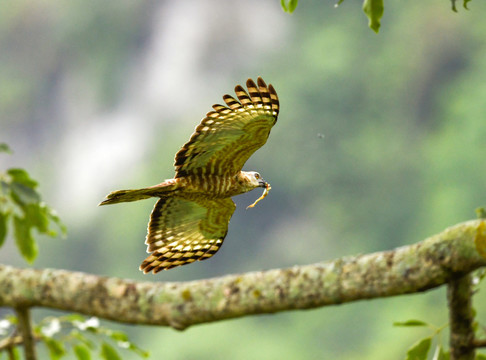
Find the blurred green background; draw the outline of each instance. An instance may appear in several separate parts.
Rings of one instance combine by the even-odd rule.
[[[148,281],[180,281],[317,262],[347,255],[384,250],[417,242],[454,224],[474,217],[474,208],[486,204],[486,173],[484,169],[486,129],[486,2],[472,0],[469,11],[452,12],[448,1],[433,0],[419,3],[386,1],[381,33],[377,35],[369,29],[359,1],[347,0],[337,9],[332,1],[301,1],[293,15],[284,14],[277,0],[228,2],[223,0],[90,2],[36,1],[3,2],[0,14],[0,142],[8,142],[15,154],[1,157],[1,167],[25,167],[40,183],[44,199],[57,210],[68,227],[67,240],[42,239],[36,267],[53,267]],[[96,206],[111,190],[150,186],[173,176],[173,157],[206,112],[237,84],[258,76],[275,86],[281,101],[281,115],[266,145],[249,160],[244,169],[258,171],[273,187],[268,197],[252,210],[244,209],[262,193],[254,192],[234,198],[238,206],[223,248],[212,259],[154,275],[142,275],[137,268],[145,256],[144,236],[153,200],[101,208]],[[150,351],[154,359],[400,359],[413,342],[429,333],[425,330],[394,328],[391,323],[417,317],[442,326],[448,319],[444,288],[422,294],[362,302],[319,309],[246,318],[196,326],[181,333],[164,327],[121,326],[139,346]],[[10,238],[0,252],[0,263],[24,266]],[[485,323],[486,298],[481,290],[474,298],[479,320]]]

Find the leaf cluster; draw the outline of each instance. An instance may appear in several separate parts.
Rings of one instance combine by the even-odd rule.
[[[433,349],[432,360],[450,360],[450,351],[445,349],[442,343],[441,336],[444,329],[448,327],[448,324],[439,327],[421,320],[412,319],[402,322],[395,322],[393,326],[410,327],[426,327],[430,328],[432,333],[428,336],[419,340],[408,349],[405,360],[427,360],[431,354],[431,350]],[[484,268],[477,270],[473,275],[474,293],[478,293],[479,289],[478,285],[486,276],[486,272]],[[476,321],[473,324],[476,338],[484,338],[486,334],[486,328]],[[476,354],[475,360],[486,360],[486,355],[482,354]],[[435,347],[431,346],[435,343]]]
[[[38,246],[32,233],[32,229],[36,229],[38,233],[52,237],[57,236],[57,232],[51,227],[54,223],[60,230],[64,236],[66,233],[66,229],[53,209],[43,202],[38,191],[38,182],[31,178],[26,170],[18,168],[10,168],[4,172],[0,172],[0,247],[4,244],[9,228],[13,228],[13,234],[17,247],[24,259],[30,263],[34,261],[38,254]],[[0,152],[12,153],[10,148],[5,144],[0,144]]]
[[[383,15],[384,11],[384,0],[363,0],[362,8],[369,21],[368,26],[374,31],[378,34],[381,24],[381,19]],[[299,0],[281,0],[281,5],[284,11],[288,13],[293,13],[297,6]],[[450,0],[453,12],[457,12],[457,8],[456,4],[457,0]],[[472,0],[463,0],[463,8],[468,9],[467,5]],[[339,0],[334,7],[338,7],[344,0]]]
[[[53,230],[53,224],[65,235],[66,229],[55,212],[43,201],[38,191],[38,182],[30,177],[26,170],[18,168],[12,168],[0,173],[0,248],[5,241],[9,229],[13,227],[13,235],[17,246],[24,259],[30,263],[34,261],[38,253],[38,247],[32,229],[36,229],[38,233],[52,237],[57,236],[57,231]],[[52,360],[59,360],[71,352],[80,360],[91,360],[95,352],[103,359],[110,360],[117,360],[122,359],[118,350],[126,349],[144,358],[148,357],[148,353],[129,340],[127,334],[101,326],[97,318],[86,318],[77,314],[72,314],[67,316],[57,317],[46,317],[32,328],[35,340],[45,345]],[[9,359],[21,359],[19,347],[22,343],[22,337],[17,327],[18,320],[14,315],[0,320],[0,356],[1,360],[6,352]],[[0,153],[11,153],[10,148],[5,143],[0,143]]]
[[[57,317],[46,317],[38,324],[33,327],[34,336],[36,340],[45,345],[52,360],[57,360],[73,353],[78,360],[88,360],[99,357],[106,360],[118,360],[122,359],[118,350],[127,350],[136,354],[142,358],[147,358],[149,354],[130,341],[126,333],[114,330],[101,326],[99,321],[96,317],[86,318],[78,313],[65,316]],[[16,326],[17,322],[17,317],[11,316],[1,321],[0,326],[0,335],[5,335],[10,332],[6,338],[2,340],[2,343],[9,344],[8,339],[14,339],[17,334]],[[9,342],[17,346],[6,345],[1,350],[7,350],[11,359],[20,359],[20,352],[15,341]],[[4,352],[0,353],[0,359],[2,359]]]
[[[298,0],[281,0],[281,5],[284,11],[288,13],[293,13],[298,4]]]
[[[432,359],[435,360],[448,360],[450,357],[450,353],[444,349],[441,339],[441,332],[447,325],[440,327],[438,327],[421,320],[408,320],[404,322],[395,322],[393,326],[412,327],[428,327],[432,330],[432,334],[416,342],[408,349],[407,353],[406,360],[424,360],[428,359],[429,353],[432,347],[433,340],[436,343]]]

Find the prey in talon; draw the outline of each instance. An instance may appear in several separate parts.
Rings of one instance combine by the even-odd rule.
[[[254,206],[268,194],[270,187],[256,171],[242,171],[242,167],[253,153],[265,144],[272,128],[276,123],[279,112],[279,102],[277,94],[272,85],[268,85],[259,77],[256,83],[250,79],[246,82],[247,90],[238,84],[235,88],[236,98],[230,95],[223,95],[225,105],[213,104],[213,110],[207,113],[196,128],[189,140],[175,155],[175,176],[156,185],[140,189],[112,191],[99,205],[104,205],[135,201],[154,197],[158,199],[150,216],[147,235],[145,241],[149,255],[140,266],[140,271],[154,273],[210,258],[219,250],[228,232],[229,222],[236,206],[230,197],[248,192],[259,187],[265,187],[263,194],[249,208]],[[190,97],[187,101],[187,106],[193,106]]]
[[[252,204],[246,207],[248,208],[245,209],[253,208],[257,203],[265,198],[268,194],[271,188],[270,184],[266,182],[265,183],[265,188],[263,194]]]

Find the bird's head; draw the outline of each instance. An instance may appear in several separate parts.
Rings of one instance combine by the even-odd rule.
[[[267,187],[267,183],[266,183],[258,172],[251,171],[247,172],[242,170],[241,174],[241,178],[242,177],[244,181],[246,186],[251,189],[253,189],[259,187],[265,188]]]
[[[252,204],[247,207],[247,209],[250,208],[254,207],[258,202],[267,196],[269,191],[271,188],[270,184],[264,181],[260,174],[256,172],[242,172],[247,179],[252,189],[259,187],[263,187],[265,189],[262,195]]]

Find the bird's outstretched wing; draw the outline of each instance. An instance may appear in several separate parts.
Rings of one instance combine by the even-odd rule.
[[[279,111],[279,101],[275,90],[272,85],[268,85],[259,77],[256,85],[253,80],[249,79],[246,84],[248,88],[248,94],[241,85],[234,87],[238,100],[227,94],[223,98],[227,106],[219,105],[213,105],[214,111],[209,112],[197,127],[190,139],[180,150],[175,157],[176,178],[192,175],[203,175],[207,174],[222,175],[232,175],[238,173],[251,155],[267,141],[272,126],[276,123]]]
[[[146,251],[152,253],[141,264],[140,268],[145,274],[151,271],[154,273],[191,263],[197,260],[204,260],[214,255],[220,248],[227,233],[229,221],[235,209],[235,204],[230,198],[220,199],[207,199],[203,198],[192,201],[176,197],[169,197],[158,200],[151,214],[146,241],[148,247]]]

